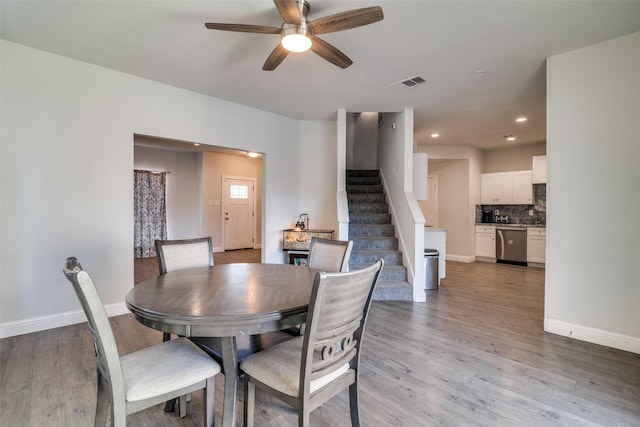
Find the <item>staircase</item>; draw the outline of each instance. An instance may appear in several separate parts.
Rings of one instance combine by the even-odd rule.
[[[349,264],[350,270],[360,269],[373,263],[381,257],[385,263],[373,296],[373,300],[399,300],[410,301],[414,298],[412,285],[407,282],[407,270],[402,264],[402,254],[398,249],[398,240],[395,236],[395,228],[391,222],[391,218],[378,170],[347,170],[347,194],[350,218],[349,229],[349,239],[354,242]]]

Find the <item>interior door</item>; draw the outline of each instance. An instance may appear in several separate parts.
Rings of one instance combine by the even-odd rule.
[[[227,250],[253,248],[254,234],[254,181],[251,179],[233,178],[223,178],[223,213],[224,249]]]

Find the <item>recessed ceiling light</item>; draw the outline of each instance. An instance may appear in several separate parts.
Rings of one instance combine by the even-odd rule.
[[[527,121],[527,117],[521,116],[516,119],[516,122],[522,123],[520,122],[525,122]]]
[[[509,135],[505,135],[505,139],[508,141],[515,141],[516,139],[515,135],[511,134]]]
[[[483,77],[485,76],[487,72],[486,71],[482,69],[479,69],[475,71],[474,74],[476,77]]]
[[[256,158],[260,155],[258,153],[254,152],[248,152],[248,156],[252,158]]]
[[[192,145],[196,146],[200,146],[200,143],[195,143]]]
[[[429,136],[432,138],[437,138],[441,135],[438,133],[433,133]]]

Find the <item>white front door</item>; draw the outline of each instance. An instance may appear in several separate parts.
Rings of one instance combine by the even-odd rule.
[[[224,249],[227,250],[253,248],[254,232],[254,179],[230,178],[223,178],[223,193]]]

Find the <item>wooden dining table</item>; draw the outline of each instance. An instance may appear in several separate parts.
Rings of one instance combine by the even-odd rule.
[[[146,280],[134,286],[126,297],[126,305],[139,322],[154,329],[187,337],[220,337],[225,378],[224,400],[222,425],[228,427],[235,426],[238,385],[238,360],[236,342],[238,336],[259,334],[289,328],[305,322],[307,311],[316,270],[288,264],[269,264],[244,263],[219,265],[175,271]]]

